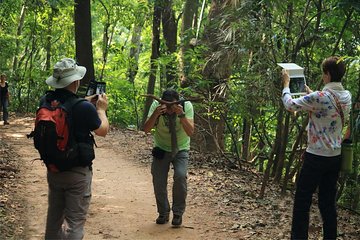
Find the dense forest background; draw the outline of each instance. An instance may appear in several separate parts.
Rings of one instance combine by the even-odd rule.
[[[320,63],[327,57],[333,55],[342,56],[347,64],[348,70],[345,77],[344,86],[351,91],[354,101],[360,97],[360,2],[356,0],[201,0],[46,0],[0,0],[0,71],[7,74],[11,93],[11,112],[34,112],[39,98],[48,88],[44,81],[51,73],[52,66],[63,57],[72,57],[89,70],[82,82],[82,94],[90,81],[106,81],[109,101],[108,115],[112,124],[129,128],[140,129],[152,100],[140,96],[145,93],[159,95],[164,88],[174,87],[185,97],[200,97],[205,101],[195,104],[196,133],[192,140],[194,150],[217,157],[216,164],[229,168],[253,167],[263,174],[262,189],[259,198],[263,197],[269,180],[282,186],[282,193],[293,186],[301,165],[301,156],[306,147],[306,135],[307,113],[289,113],[284,109],[280,99],[282,87],[278,62],[294,62],[304,67],[308,84],[314,91],[322,88]],[[359,149],[356,150],[352,172],[341,176],[339,184],[339,204],[355,211],[360,211]]]

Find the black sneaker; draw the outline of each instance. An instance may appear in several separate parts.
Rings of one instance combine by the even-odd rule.
[[[169,215],[159,215],[157,219],[156,220],[156,224],[164,224],[169,221]]]
[[[176,226],[180,226],[182,223],[182,216],[178,215],[175,215],[173,216],[172,225]]]

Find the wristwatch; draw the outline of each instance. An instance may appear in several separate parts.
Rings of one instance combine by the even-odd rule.
[[[185,117],[185,113],[181,113],[183,114],[179,114],[178,117],[180,118],[184,118]]]

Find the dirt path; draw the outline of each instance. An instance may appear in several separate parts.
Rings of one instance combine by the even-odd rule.
[[[113,131],[105,138],[96,138],[97,143],[96,156],[93,173],[93,194],[88,219],[85,227],[86,231],[85,239],[158,239],[229,239],[227,234],[217,232],[211,229],[212,215],[204,210],[196,204],[189,204],[183,220],[183,227],[177,229],[171,227],[171,224],[157,225],[154,221],[157,216],[151,181],[150,169],[132,157],[137,148],[148,147],[147,141],[152,140],[144,135],[143,140],[136,143],[136,139],[131,139],[131,135],[125,137],[121,132]],[[3,128],[2,136],[6,138],[19,154],[19,160],[24,163],[22,172],[20,189],[19,194],[24,196],[26,205],[27,226],[24,231],[27,239],[35,240],[43,238],[46,214],[47,198],[46,170],[40,161],[31,161],[39,156],[32,146],[32,140],[26,139],[25,135],[31,131],[33,121],[31,118],[18,118],[10,125]],[[191,195],[191,187],[188,194]]]
[[[284,196],[280,196],[279,185],[268,184],[265,199],[257,199],[261,186],[262,176],[251,169],[232,169],[217,168],[208,163],[216,161],[213,157],[192,153],[189,166],[187,207],[181,228],[172,228],[170,224],[160,225],[154,224],[157,216],[150,171],[150,161],[151,137],[135,131],[112,129],[109,135],[104,138],[97,137],[96,158],[94,162],[92,196],[89,214],[85,227],[85,240],[117,239],[128,240],[166,240],[170,239],[203,240],[240,240],[244,239],[265,240],[289,240],[293,198],[291,190]],[[32,129],[33,119],[28,117],[14,117],[9,125],[0,127],[0,152],[9,151],[0,158],[1,162],[6,158],[10,161],[16,162],[9,172],[5,172],[6,180],[0,184],[6,191],[0,193],[0,218],[4,208],[11,212],[3,219],[6,223],[11,222],[11,233],[0,239],[9,239],[34,240],[43,239],[47,205],[47,193],[46,170],[40,161],[32,161],[39,156],[32,143],[26,136]],[[360,239],[360,231],[358,225],[360,217],[344,209],[338,209],[340,240]],[[321,220],[315,199],[311,209],[309,233],[309,239],[321,239]],[[0,176],[4,173],[0,167]],[[20,165],[20,173],[16,168]],[[16,236],[11,235],[14,231]]]

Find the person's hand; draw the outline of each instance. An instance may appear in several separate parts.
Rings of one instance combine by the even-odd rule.
[[[167,106],[165,104],[161,104],[163,105],[160,105],[155,109],[154,114],[156,114],[157,117],[165,113],[166,113],[167,109]]]
[[[92,94],[94,95],[85,96],[84,98],[88,101],[94,104],[95,106],[98,99],[98,95],[96,94]]]
[[[98,98],[96,102],[96,108],[97,110],[101,110],[106,111],[108,106],[108,104],[107,97],[105,93],[103,93],[98,95],[97,94]]]
[[[173,104],[175,105],[172,105],[171,107],[173,111],[174,112],[178,115],[184,114],[184,111],[182,105],[178,104],[178,105]]]
[[[307,93],[308,94],[313,92],[313,90],[311,90],[309,86],[305,84],[305,89]]]
[[[87,96],[83,97],[88,101],[92,101],[91,100],[98,95],[94,94],[92,95]]]
[[[284,88],[289,87],[290,79],[289,74],[286,69],[283,69],[282,72],[283,86]]]

